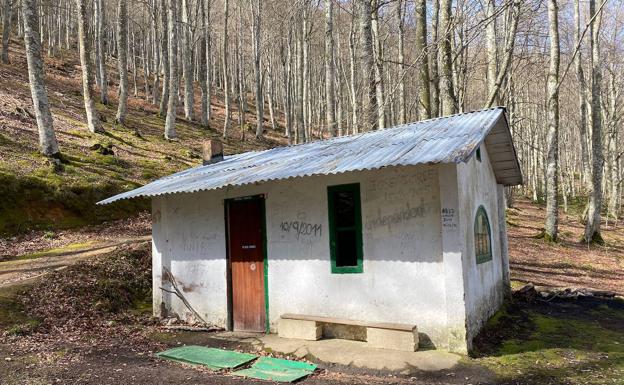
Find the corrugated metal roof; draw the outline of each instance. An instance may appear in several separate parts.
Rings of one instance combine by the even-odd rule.
[[[505,117],[504,107],[498,107],[489,109],[427,120],[376,131],[260,151],[227,156],[221,162],[193,168],[164,177],[137,189],[120,194],[99,202],[105,204],[119,200],[142,196],[146,197],[185,192],[192,192],[305,176],[334,174],[354,171],[369,170],[390,166],[444,163],[457,163],[466,161],[485,139],[497,122],[504,122],[505,133],[509,134]],[[507,135],[510,151],[517,166],[517,162],[510,135]],[[517,174],[513,172],[514,185],[522,182],[518,165]]]

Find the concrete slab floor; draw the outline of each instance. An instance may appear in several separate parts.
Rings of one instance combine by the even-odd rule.
[[[325,339],[314,341],[281,338],[274,334],[263,334],[224,332],[213,336],[215,338],[249,344],[260,350],[266,350],[284,354],[288,354],[301,358],[307,358],[316,361],[373,370],[392,371],[407,375],[420,371],[432,372],[453,369],[459,362],[462,356],[444,351],[434,350],[411,352],[372,348],[367,346],[365,342],[336,339]]]

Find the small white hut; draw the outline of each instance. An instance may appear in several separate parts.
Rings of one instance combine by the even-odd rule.
[[[343,336],[368,341],[372,346],[412,350],[425,344],[457,352],[468,352],[472,340],[486,320],[500,307],[509,284],[504,187],[522,183],[522,176],[503,108],[490,109],[433,119],[382,130],[256,152],[222,157],[219,143],[206,143],[204,165],[165,177],[140,188],[109,198],[101,203],[142,196],[152,198],[153,238],[153,311],[160,316],[175,314],[183,318],[195,317],[230,330],[279,332],[281,336],[315,339],[324,336]]]

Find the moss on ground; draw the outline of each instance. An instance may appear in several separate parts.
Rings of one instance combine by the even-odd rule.
[[[503,383],[525,384],[532,383],[591,384],[624,383],[624,301],[618,300],[578,299],[580,300],[557,300],[550,303],[516,303],[507,305],[492,318],[475,341],[474,362],[485,366],[496,374]]]
[[[118,181],[108,180],[104,182],[93,179],[72,180],[45,170],[40,169],[30,175],[19,177],[13,174],[0,171],[0,194],[3,198],[0,202],[0,234],[8,235],[31,229],[61,229],[74,227],[127,217],[147,208],[147,202],[143,200],[136,200],[124,201],[117,204],[104,206],[95,206],[96,202],[138,185],[133,183],[129,186]]]
[[[21,335],[26,334],[31,331],[39,325],[40,321],[30,317],[26,313],[25,309],[19,298],[31,285],[11,285],[9,286],[0,287],[0,334],[5,333],[12,335]]]
[[[98,241],[87,241],[83,242],[73,243],[62,247],[45,250],[13,257],[4,258],[1,262],[16,260],[24,260],[35,259],[43,257],[48,257],[61,255],[86,250],[95,246],[98,244]]]

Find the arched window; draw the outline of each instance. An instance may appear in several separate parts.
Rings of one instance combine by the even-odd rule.
[[[476,214],[474,226],[474,238],[476,262],[478,264],[492,260],[491,245],[491,233],[489,221],[484,207],[480,206],[477,211]]]

